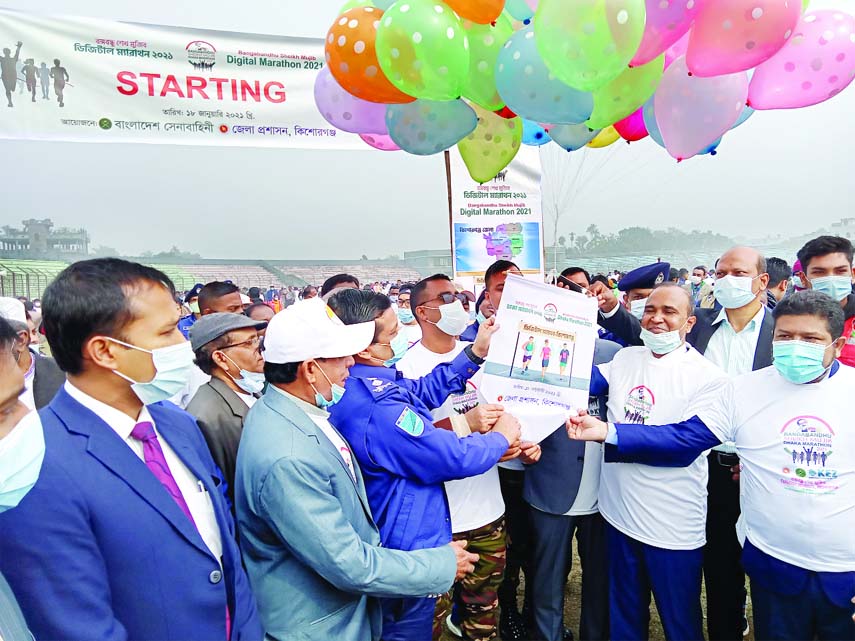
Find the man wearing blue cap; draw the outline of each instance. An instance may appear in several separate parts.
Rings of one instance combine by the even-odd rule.
[[[640,321],[643,315],[647,299],[654,288],[667,280],[670,270],[670,264],[665,262],[658,262],[637,268],[625,274],[618,284],[618,290],[625,292],[623,307],[634,317]],[[629,344],[620,336],[607,330],[599,338],[613,341],[625,347]],[[607,319],[617,313],[619,305],[610,312],[603,313],[603,318]]]
[[[203,284],[197,283],[187,293],[184,299],[184,303],[188,305],[192,313],[179,319],[178,327],[179,331],[183,334],[185,338],[189,340],[189,335],[190,329],[193,325],[201,316],[200,308],[198,303],[199,293],[203,287]]]

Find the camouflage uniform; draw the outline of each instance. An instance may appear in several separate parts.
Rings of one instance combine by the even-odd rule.
[[[457,601],[461,616],[460,627],[464,634],[464,638],[479,641],[489,641],[497,638],[498,614],[498,588],[502,581],[506,559],[506,538],[504,516],[497,520],[474,530],[453,534],[453,540],[468,540],[467,550],[479,555],[474,571],[462,579],[452,592],[458,596]],[[445,621],[451,610],[452,600],[451,592],[437,599],[433,632],[434,641],[440,638]]]

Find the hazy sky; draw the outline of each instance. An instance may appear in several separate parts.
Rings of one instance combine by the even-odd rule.
[[[109,245],[128,255],[176,245],[208,257],[294,259],[380,257],[408,250],[448,247],[447,200],[442,156],[421,158],[398,152],[342,152],[3,141],[0,168],[5,186],[0,213],[0,224],[16,224],[28,217],[51,217],[57,225],[87,227],[94,245]],[[562,217],[560,233],[581,232],[593,221],[606,233],[630,225],[711,229],[733,236],[798,235],[852,214],[855,200],[855,84],[833,100],[808,109],[757,113],[743,126],[726,136],[717,156],[698,158],[679,165],[650,140],[586,152],[584,178],[571,212]],[[124,1],[108,0],[6,0],[4,6],[14,9],[204,28],[322,38],[344,0],[259,0],[190,2],[171,0]],[[855,14],[855,0],[813,0],[812,7],[838,7]],[[203,153],[207,172],[193,177],[187,170]],[[551,242],[551,222],[546,220],[547,242]]]

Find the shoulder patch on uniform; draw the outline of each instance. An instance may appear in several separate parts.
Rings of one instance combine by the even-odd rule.
[[[390,381],[385,381],[381,379],[377,378],[368,378],[364,380],[366,380],[368,384],[371,391],[375,394],[380,394],[392,387],[393,383]]]
[[[418,437],[424,432],[425,425],[421,417],[415,412],[408,407],[402,411],[402,412],[395,422],[396,425],[411,436]]]

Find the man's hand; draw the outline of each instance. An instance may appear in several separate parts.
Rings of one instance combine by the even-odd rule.
[[[520,459],[525,464],[532,464],[537,463],[540,459],[542,451],[540,445],[538,444],[527,442],[521,442],[521,448]]]
[[[588,294],[597,298],[599,310],[604,313],[607,313],[611,311],[618,305],[618,301],[611,289],[606,285],[598,281],[591,284],[588,288]]]
[[[474,571],[474,564],[480,559],[479,555],[465,551],[469,541],[463,540],[459,541],[453,541],[449,544],[454,552],[457,560],[457,566],[456,581],[461,579],[467,575]]]
[[[506,462],[515,459],[519,457],[521,452],[521,444],[519,440],[517,440],[510,445],[508,449],[499,460],[499,462]]]
[[[600,442],[604,442],[608,432],[608,424],[589,415],[586,410],[579,410],[578,415],[567,419],[566,426],[569,438],[574,440]]]
[[[505,437],[509,444],[513,445],[517,440],[518,442],[521,432],[521,428],[518,420],[512,414],[503,413],[496,422],[491,431],[500,433]]]
[[[489,431],[504,412],[503,406],[496,404],[481,404],[464,414],[470,428],[473,433],[478,432],[484,433]]]
[[[496,323],[495,315],[480,325],[476,338],[472,346],[472,352],[481,359],[485,359],[489,350],[492,335],[500,328]]]

